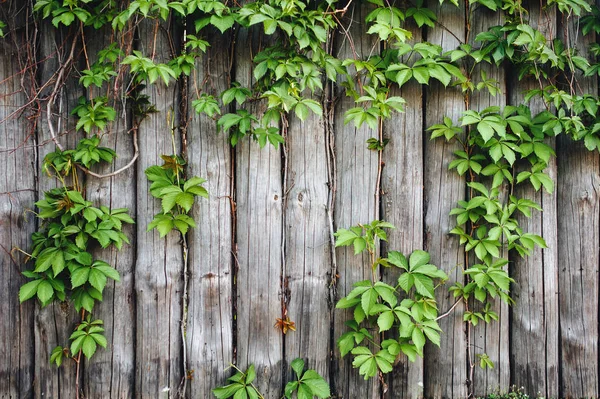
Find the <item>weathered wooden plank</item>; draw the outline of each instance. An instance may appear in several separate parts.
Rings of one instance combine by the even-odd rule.
[[[509,348],[509,312],[508,305],[499,299],[487,299],[493,303],[491,309],[498,314],[498,321],[493,321],[489,323],[480,323],[472,329],[472,358],[475,363],[473,387],[475,395],[484,396],[500,389],[507,389],[510,383]],[[506,86],[505,71],[493,65],[481,64],[474,72],[472,78],[474,82],[479,82],[482,78],[481,71],[485,72],[488,79],[493,79],[497,82],[498,92],[496,96],[492,96],[488,91],[475,91],[472,95],[469,108],[480,111],[490,106],[499,106],[502,110],[506,104]],[[494,12],[484,7],[476,7],[471,20],[471,33],[469,37],[471,44],[476,45],[474,38],[477,33],[487,31],[490,27],[504,24],[504,18],[501,13]],[[486,353],[494,364],[494,368],[483,369],[479,367],[476,355]],[[500,200],[505,202],[507,198],[506,190],[501,187]],[[476,312],[482,310],[483,306],[477,301],[473,301]],[[471,254],[471,264],[480,262]],[[501,257],[508,258],[508,254],[504,250]]]
[[[35,230],[36,225],[34,216],[25,212],[33,209],[36,196],[37,167],[35,153],[34,125],[26,120],[19,112],[15,113],[26,101],[27,95],[35,77],[26,72],[22,75],[24,57],[19,57],[18,52],[23,50],[26,43],[24,24],[28,8],[17,10],[15,2],[0,6],[0,17],[7,25],[10,31],[0,44],[0,122],[0,164],[4,177],[0,182],[0,243],[2,247],[0,255],[0,338],[0,398],[26,398],[33,397],[34,364],[35,360],[33,327],[34,323],[34,307],[37,306],[35,298],[20,305],[18,297],[20,286],[28,281],[19,273],[27,268],[21,264],[25,257],[16,251],[11,255],[12,248],[19,248],[27,252],[30,245],[30,236]]]
[[[399,89],[394,85],[389,95],[402,97],[407,101],[404,113],[394,113],[389,120],[384,121],[383,128],[384,139],[390,139],[382,154],[383,167],[382,172],[382,219],[396,226],[396,230],[390,230],[388,234],[387,250],[398,250],[407,256],[417,249],[423,249],[424,214],[423,205],[423,87],[415,81],[411,81]],[[422,396],[424,392],[423,359],[419,357],[413,364],[406,356],[402,356],[387,379],[388,389],[384,397],[388,398],[414,398]],[[383,269],[384,281],[396,286],[400,273],[395,268]],[[415,25],[409,27],[413,35],[411,42],[416,43],[422,41],[421,32]]]
[[[599,170],[600,162],[597,153],[591,153],[579,143],[573,143],[561,136],[558,140],[558,192],[557,207],[562,210],[558,215],[559,306],[560,312],[561,352],[561,397],[598,397],[598,327],[595,316],[598,312],[598,246],[590,244],[598,242],[598,193],[600,182]]]
[[[177,112],[178,85],[173,83],[167,87],[160,80],[144,89],[143,93],[147,95],[158,111],[145,118],[139,127],[140,147],[140,155],[136,170],[137,194],[137,246],[134,282],[136,297],[136,320],[135,365],[136,376],[135,395],[139,398],[167,396],[166,392],[175,395],[182,378],[182,343],[180,329],[183,282],[182,275],[183,269],[181,237],[177,232],[172,232],[162,239],[156,230],[146,231],[154,215],[161,212],[160,201],[151,196],[149,189],[150,184],[144,173],[145,169],[155,164],[162,165],[161,154],[173,154],[171,124],[168,120],[167,113]],[[155,62],[167,62],[172,53],[167,34],[171,27],[158,21],[146,20],[141,23],[139,31],[140,39],[140,51]],[[179,134],[175,133],[175,152],[179,147]]]
[[[68,339],[80,318],[71,302],[56,303],[41,309],[36,306],[35,325],[35,397],[69,398],[76,397],[76,364],[72,361],[64,362],[60,368],[50,364],[50,353],[57,345],[69,346]],[[40,25],[40,33],[39,58],[43,60],[38,71],[41,85],[53,81],[41,95],[50,96],[54,89],[59,73],[58,59],[67,62],[73,46],[80,46],[79,42],[68,30],[56,30],[49,20],[45,20]],[[76,120],[71,114],[72,110],[77,104],[79,96],[83,95],[76,78],[66,75],[63,88],[56,93],[51,120],[57,139],[65,149],[74,148],[81,137],[75,130]],[[41,169],[43,160],[47,153],[54,151],[56,147],[52,141],[46,111],[46,102],[41,102],[42,116],[38,122],[38,169]],[[38,198],[43,198],[44,192],[60,185],[57,181],[42,174],[38,183]],[[74,47],[73,62],[78,63],[78,47]]]
[[[443,138],[432,140],[425,140],[424,154],[425,226],[425,248],[431,255],[431,262],[444,270],[449,276],[448,287],[455,283],[463,281],[462,269],[465,265],[464,247],[460,246],[457,238],[448,232],[456,225],[455,217],[449,216],[451,209],[455,207],[458,201],[465,198],[465,181],[453,171],[448,170],[448,165],[454,158],[453,152],[462,148],[458,142],[446,143]],[[465,328],[462,318],[464,308],[461,303],[452,314],[438,322],[442,330],[440,348],[428,345],[425,356],[425,397],[444,398],[467,397],[467,364],[466,351]],[[426,93],[425,116],[425,127],[440,123],[445,115],[457,123],[465,107],[462,93],[456,88],[445,88],[439,84],[433,82]],[[464,9],[447,4],[441,6],[436,5],[433,9],[439,20],[452,34],[440,27],[430,30],[427,37],[431,43],[441,45],[444,50],[455,49],[460,43],[466,40],[464,32]],[[440,312],[446,312],[455,302],[453,295],[443,288],[438,290],[436,298]]]
[[[257,376],[257,386],[264,397],[278,397],[282,391],[283,343],[282,333],[273,327],[277,317],[281,317],[282,261],[283,223],[282,214],[284,195],[283,191],[281,150],[268,145],[261,150],[256,142],[245,139],[238,144],[235,163],[236,178],[238,270],[236,278],[237,286],[237,360],[240,367],[244,368],[251,364],[255,364]],[[242,29],[237,37],[236,60],[236,79],[243,87],[250,87],[253,82],[251,62],[261,44],[257,29],[248,30]],[[249,106],[249,111],[257,113],[267,104],[262,103]]]
[[[349,227],[361,223],[367,223],[379,217],[379,204],[374,202],[378,170],[378,154],[368,149],[365,141],[378,134],[365,125],[357,129],[352,123],[344,125],[344,112],[355,106],[354,101],[346,96],[343,88],[337,87],[337,102],[334,110],[335,168],[336,179],[335,186],[334,220],[336,229]],[[379,43],[377,39],[365,33],[367,29],[364,20],[371,8],[366,5],[356,4],[342,21],[345,27],[349,26],[350,38],[341,31],[336,39],[338,43],[334,56],[339,58],[364,59],[379,52]],[[333,351],[332,365],[333,389],[339,398],[378,398],[380,385],[375,378],[365,382],[356,369],[352,368],[352,356],[348,355],[343,360],[337,347]],[[336,284],[337,296],[336,300],[345,296],[350,292],[354,283],[371,278],[371,269],[368,255],[354,256],[352,248],[341,247],[336,249],[336,261],[339,278]],[[337,310],[334,313],[333,332],[335,341],[347,330],[345,321],[353,319],[353,312]]]
[[[188,233],[189,257],[188,317],[186,342],[188,370],[193,371],[193,379],[189,382],[191,398],[211,397],[211,389],[225,384],[230,372],[225,370],[233,360],[233,311],[232,296],[233,274],[232,237],[233,222],[231,205],[232,199],[233,160],[231,147],[226,134],[217,134],[216,122],[204,114],[197,115],[191,107],[191,102],[201,94],[218,95],[228,87],[229,79],[231,36],[211,31],[206,34],[212,41],[207,53],[196,61],[196,73],[189,81],[188,96],[189,111],[187,133],[188,175],[206,178],[205,186],[211,195],[208,200],[200,199],[191,213],[198,225]]]
[[[100,348],[90,361],[86,361],[83,386],[86,397],[94,398],[99,397],[129,398],[134,396],[135,375],[134,370],[135,313],[134,290],[135,242],[135,226],[124,224],[123,231],[130,240],[132,245],[124,245],[122,249],[118,250],[112,246],[108,249],[96,248],[92,253],[95,259],[104,260],[117,269],[121,277],[121,281],[117,283],[110,280],[103,293],[103,302],[95,305],[93,317],[104,321],[105,333],[109,346],[105,349]],[[105,174],[113,173],[128,164],[134,155],[134,144],[125,103],[129,75],[122,74],[117,77],[119,83],[117,93],[113,81],[101,89],[91,86],[87,94],[89,99],[101,96],[108,96],[110,105],[116,110],[117,116],[114,122],[108,125],[106,130],[102,132],[102,146],[114,149],[118,154],[112,165],[102,164],[92,170],[96,173]],[[103,205],[112,209],[128,208],[130,216],[136,214],[135,176],[135,164],[131,167],[113,177],[101,179],[91,176],[86,178],[86,198],[97,206]],[[112,29],[106,28],[101,31],[87,31],[85,36],[90,65],[96,61],[98,51],[108,47],[115,38]],[[119,43],[126,48],[131,46],[132,32]]]
[[[329,373],[330,345],[329,339],[331,324],[329,300],[329,281],[331,270],[331,250],[329,218],[327,212],[329,194],[326,137],[323,119],[311,113],[306,121],[302,122],[294,116],[290,117],[286,146],[287,150],[287,193],[284,204],[285,216],[285,276],[284,287],[286,298],[289,298],[288,315],[296,324],[297,332],[289,332],[285,338],[285,352],[287,365],[298,356],[307,360],[307,367],[313,368],[327,379]],[[292,374],[288,373],[288,379],[293,379]]]
[[[512,384],[524,388],[524,392],[534,395],[540,394],[547,397],[558,397],[558,340],[559,336],[558,311],[557,220],[556,193],[537,192],[527,183],[515,187],[515,197],[535,200],[543,209],[542,213],[534,212],[531,218],[519,216],[519,223],[523,230],[537,234],[543,233],[548,249],[535,248],[531,256],[523,258],[516,255],[512,257],[511,277],[516,280],[511,289],[515,302],[511,315],[511,356]],[[539,5],[531,1],[528,7],[530,24],[538,29],[550,40],[556,33],[556,15],[554,10],[541,11]],[[510,104],[517,105],[523,103],[525,90],[539,88],[539,84],[532,78],[518,82],[517,76],[511,78],[513,90],[509,90]],[[534,98],[528,105],[533,115],[545,110],[544,102]],[[553,157],[546,171],[556,182],[556,161]],[[555,148],[555,139],[549,139],[548,144]]]
[[[600,231],[600,207],[598,194],[600,190],[600,158],[597,152],[589,152],[581,142],[575,143],[560,135],[557,141],[558,180],[557,191],[558,228],[559,302],[561,346],[560,358],[561,372],[561,397],[596,397],[600,394],[598,356],[598,326],[597,317],[599,309],[599,268],[600,248],[598,244]],[[571,40],[568,47],[577,47],[583,54],[594,40],[593,34],[587,36],[577,35],[578,20],[570,19],[568,25],[562,28],[569,31],[566,39]],[[577,77],[577,94],[598,92],[597,79]]]

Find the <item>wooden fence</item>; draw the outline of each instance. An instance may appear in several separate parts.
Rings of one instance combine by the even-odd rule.
[[[441,121],[445,115],[456,121],[466,107],[459,89],[410,84],[395,93],[407,99],[406,113],[395,114],[384,126],[384,137],[391,140],[380,158],[364,144],[375,132],[343,123],[343,112],[354,105],[337,87],[327,87],[320,99],[326,112],[323,118],[312,116],[303,122],[291,117],[285,145],[277,149],[243,140],[233,149],[213,120],[189,110],[176,118],[187,122],[187,139],[176,144],[188,156],[188,174],[208,178],[209,199],[197,201],[192,213],[199,225],[188,234],[189,266],[184,270],[181,243],[175,234],[163,239],[146,227],[161,206],[149,193],[144,170],[172,152],[170,131],[165,115],[169,109],[180,110],[181,98],[195,99],[194,85],[202,85],[212,95],[225,89],[229,81],[252,84],[251,59],[265,38],[244,29],[233,34],[212,32],[208,52],[197,61],[193,77],[167,87],[159,84],[145,91],[158,109],[138,128],[139,158],[134,167],[111,179],[86,179],[86,198],[130,209],[137,225],[126,230],[132,245],[100,255],[120,271],[123,281],[109,286],[95,314],[106,324],[109,347],[84,363],[79,379],[87,398],[173,397],[186,376],[189,398],[210,398],[210,389],[225,382],[229,364],[257,366],[257,385],[266,398],[278,398],[291,375],[290,361],[300,356],[328,380],[337,398],[465,397],[468,362],[462,311],[442,320],[442,347],[426,346],[424,359],[411,363],[402,357],[383,387],[376,379],[364,382],[348,358],[342,359],[334,342],[344,331],[347,314],[334,308],[335,301],[371,272],[365,261],[347,249],[332,249],[333,230],[379,218],[396,225],[384,247],[405,252],[424,248],[450,276],[450,283],[464,279],[455,266],[463,263],[463,249],[449,231],[455,220],[448,213],[466,194],[465,181],[447,168],[457,144],[429,139],[425,128]],[[557,186],[554,196],[523,188],[519,194],[536,200],[545,210],[522,222],[527,230],[544,235],[549,247],[524,259],[509,253],[515,306],[497,305],[498,322],[473,328],[475,351],[488,353],[495,368],[475,371],[474,382],[476,396],[516,384],[532,396],[563,397],[599,397],[598,343],[600,232],[600,157],[563,137],[552,143],[558,153],[549,170]],[[0,45],[0,160],[4,177],[0,181],[0,397],[75,398],[75,365],[50,366],[49,355],[55,345],[66,343],[76,317],[71,303],[57,303],[42,309],[33,300],[19,305],[18,290],[24,282],[22,257],[11,248],[30,249],[30,234],[37,228],[33,202],[56,183],[39,171],[42,158],[54,149],[43,106],[39,116],[18,109],[28,101],[28,81],[48,82],[72,40],[68,30],[56,30],[48,23],[34,24],[27,18],[29,2],[11,1],[1,5],[2,17],[12,29]],[[413,29],[414,37],[452,49],[465,40],[465,14],[462,8],[432,5],[445,29]],[[508,69],[489,68],[488,75],[500,81],[500,95],[474,94],[470,108],[519,103],[524,93],[515,89],[516,75]],[[131,119],[117,103],[118,116],[102,142],[117,151],[116,170],[133,157]],[[74,79],[62,90],[55,109],[61,142],[70,147],[77,140],[71,110],[82,93]],[[143,22],[136,33],[136,46],[146,54],[157,33],[155,54],[160,62],[179,44],[170,42],[164,32],[181,37],[177,27]],[[354,6],[346,16],[356,52],[363,56],[379,52],[379,42],[365,34],[364,17],[368,6]],[[531,5],[531,19],[552,36],[561,22],[555,17],[536,18],[540,6]],[[273,326],[284,306],[298,329],[284,336]],[[500,14],[479,11],[474,20],[478,30],[503,23]],[[111,33],[88,35],[87,52],[92,55],[111,41]],[[337,55],[351,57],[349,40],[341,33],[334,40]],[[437,297],[442,311],[455,301],[444,292]],[[185,341],[180,331],[183,312],[187,313]],[[39,62],[24,69],[27,57],[33,55]]]

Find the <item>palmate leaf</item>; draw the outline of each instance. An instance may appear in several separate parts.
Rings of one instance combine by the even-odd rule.
[[[329,386],[322,376],[321,376],[314,370],[307,370],[302,377],[300,383],[300,387],[304,385],[309,388],[310,394],[310,398],[312,399],[313,396],[317,396],[319,398],[327,398],[331,395]]]
[[[21,287],[19,291],[19,299],[21,303],[31,298],[36,295],[38,288],[38,287],[43,280],[39,279],[41,280],[34,280],[27,283],[22,286]]]
[[[216,398],[221,399],[226,399],[231,397],[236,393],[241,390],[244,389],[244,384],[240,383],[234,383],[221,387],[216,388],[212,390],[212,391]]]

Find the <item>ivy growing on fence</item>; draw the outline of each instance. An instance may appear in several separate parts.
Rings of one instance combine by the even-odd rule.
[[[31,280],[21,287],[20,301],[36,297],[43,307],[54,301],[72,300],[82,319],[71,336],[71,345],[54,349],[51,359],[59,366],[68,357],[79,363],[82,355],[92,357],[98,345],[106,347],[101,320],[90,317],[109,279],[119,281],[119,274],[111,265],[90,255],[91,247],[122,247],[128,240],[122,231],[123,223],[134,223],[126,209],[111,209],[86,201],[81,179],[112,177],[134,164],[139,150],[125,168],[104,176],[92,171],[101,163],[110,163],[118,154],[101,145],[104,130],[117,116],[106,94],[112,86],[127,87],[128,107],[134,119],[134,136],[142,119],[156,110],[142,90],[151,85],[166,85],[189,78],[197,60],[212,44],[208,29],[216,29],[223,34],[244,29],[257,30],[271,40],[253,57],[252,86],[230,81],[227,89],[215,96],[197,89],[190,108],[211,118],[233,146],[249,138],[260,146],[284,144],[287,119],[291,114],[304,121],[310,113],[323,117],[323,103],[315,100],[327,84],[336,83],[356,105],[345,112],[343,123],[370,127],[376,136],[363,145],[381,154],[388,142],[382,138],[382,121],[403,110],[413,100],[390,94],[407,84],[438,85],[463,94],[465,110],[457,121],[448,116],[426,129],[432,139],[456,142],[460,147],[448,167],[467,180],[468,196],[451,210],[457,224],[450,230],[465,248],[464,282],[445,287],[447,265],[434,266],[428,253],[416,248],[410,255],[391,250],[381,257],[378,249],[392,225],[380,220],[337,230],[335,246],[352,246],[356,254],[367,252],[373,278],[356,282],[352,291],[337,303],[337,307],[354,311],[347,330],[337,341],[342,355],[353,355],[353,365],[366,380],[391,372],[400,353],[412,360],[421,355],[427,341],[439,346],[441,330],[437,322],[462,304],[470,338],[470,326],[498,319],[491,303],[499,300],[512,304],[507,254],[510,250],[527,257],[535,247],[546,248],[545,240],[535,232],[525,231],[518,221],[543,209],[530,198],[518,198],[514,187],[527,185],[552,193],[555,184],[545,170],[555,155],[547,140],[562,134],[582,143],[591,151],[600,151],[600,102],[597,93],[584,93],[582,81],[600,76],[600,45],[594,43],[587,49],[577,49],[568,37],[547,37],[530,20],[521,0],[470,0],[462,4],[452,0],[443,7],[463,7],[469,20],[465,41],[453,49],[413,40],[410,27],[446,29],[424,1],[390,2],[386,0],[348,1],[259,0],[240,3],[227,0],[137,0],[122,2],[111,0],[35,0],[34,19],[49,20],[56,28],[68,30],[75,37],[69,57],[60,63],[60,71],[46,100],[48,125],[57,149],[45,157],[44,168],[60,185],[35,204],[42,228],[32,235],[31,270],[22,273]],[[207,197],[202,177],[185,178],[186,159],[173,148],[173,154],[163,156],[164,165],[147,168],[151,194],[161,200],[162,210],[152,221],[136,221],[157,229],[162,238],[175,229],[183,236],[198,224],[189,214],[196,196]],[[186,28],[182,46],[168,62],[161,63],[120,39],[143,21],[172,21]],[[88,94],[73,111],[77,128],[84,136],[72,150],[59,145],[51,110],[67,74],[75,75]],[[537,86],[525,93],[523,105],[472,109],[472,96],[479,91],[496,97],[499,83],[488,75],[489,68],[510,65],[519,81],[533,81]],[[345,15],[354,7],[367,7],[366,34],[375,38],[382,50],[368,55],[355,52],[347,59],[337,58],[332,49],[332,34],[348,36]],[[544,6],[561,14],[565,26],[579,26],[578,35],[600,34],[600,10],[584,0],[551,0]],[[79,70],[73,56],[75,46],[86,46],[82,28],[112,29],[115,41],[97,53],[97,61]],[[299,362],[292,364],[298,378],[286,387],[287,398],[296,390],[322,397],[330,391]],[[251,370],[235,373],[228,386],[214,390],[218,398],[243,392],[254,397]],[[504,23],[482,32],[472,31],[474,10],[484,8],[502,14]],[[450,289],[457,301],[451,309],[437,309],[436,292]],[[472,380],[477,358],[481,367],[495,367],[485,353],[474,353],[468,344]],[[382,281],[380,268],[395,268],[401,275],[396,281]],[[527,104],[538,100],[546,109],[535,115]],[[4,23],[0,22],[0,36],[11,34]]]

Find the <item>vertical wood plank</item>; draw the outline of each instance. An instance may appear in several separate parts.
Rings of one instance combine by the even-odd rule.
[[[337,103],[334,111],[336,184],[334,217],[336,229],[349,227],[361,223],[367,223],[378,217],[379,204],[374,203],[378,168],[378,154],[367,149],[366,140],[378,134],[365,125],[356,129],[352,123],[345,125],[343,121],[345,111],[355,106],[354,101],[345,95],[343,88],[337,87]],[[375,37],[366,34],[365,17],[370,10],[369,6],[356,4],[348,13],[342,22],[349,30],[351,39],[341,31],[337,38],[338,44],[336,57],[341,59],[358,57],[364,59],[379,52],[379,42]],[[357,370],[352,367],[352,356],[348,355],[343,360],[336,346],[332,361],[333,389],[340,398],[379,398],[379,384],[375,378],[365,382]],[[348,295],[354,283],[371,278],[371,271],[368,255],[354,256],[352,248],[341,247],[336,249],[336,259],[339,277],[336,286],[338,299]],[[334,315],[333,329],[335,341],[347,330],[345,321],[353,319],[352,311],[335,310]],[[350,40],[353,40],[353,47],[358,54],[354,54]]]
[[[447,169],[454,157],[453,152],[462,148],[456,141],[447,143],[441,138],[433,140],[426,138],[424,149],[425,164],[424,168],[425,206],[425,248],[431,255],[431,262],[445,271],[449,277],[446,287],[463,280],[462,269],[465,261],[464,248],[459,245],[458,238],[448,233],[456,224],[455,217],[448,215],[460,200],[465,199],[465,181],[453,171]],[[425,396],[439,398],[467,397],[467,368],[465,328],[462,318],[464,307],[460,303],[454,312],[438,322],[442,330],[440,348],[428,345],[425,356]],[[463,96],[458,88],[443,88],[440,84],[432,83],[426,93],[425,118],[425,127],[440,123],[445,115],[457,123],[465,107]],[[455,49],[462,42],[466,40],[464,32],[464,7],[458,8],[449,4],[432,7],[440,22],[454,35],[439,27],[428,31],[428,39],[431,43],[441,45],[445,51]],[[436,296],[440,312],[445,312],[455,303],[455,297],[443,287]]]
[[[277,317],[281,317],[280,295],[281,295],[283,222],[282,215],[283,187],[281,150],[268,145],[261,149],[256,142],[244,138],[238,144],[236,150],[236,176],[238,271],[237,276],[237,358],[239,366],[244,368],[251,364],[255,364],[257,377],[257,386],[264,397],[279,397],[282,392],[283,342],[282,333],[273,327]],[[253,85],[252,60],[261,44],[257,29],[242,29],[237,37],[236,62],[236,79],[242,86],[247,87]],[[249,111],[258,114],[266,104],[262,102],[249,107]]]
[[[561,397],[596,397],[600,394],[599,387],[598,361],[599,261],[600,207],[598,194],[600,190],[600,158],[597,151],[589,152],[581,142],[574,143],[563,135],[557,139],[558,182],[557,187],[558,229],[559,301],[561,344]],[[577,35],[578,22],[576,18],[565,20],[564,15],[558,28],[569,32],[564,41],[571,40],[568,47],[575,47],[584,54],[594,40],[593,34],[587,36]],[[577,94],[598,92],[597,79],[578,76]]]
[[[84,385],[86,396],[91,398],[102,397],[128,398],[134,395],[135,376],[134,371],[135,309],[134,295],[135,229],[133,225],[123,224],[123,231],[130,240],[132,245],[125,244],[120,251],[112,246],[108,249],[98,248],[92,252],[94,258],[104,260],[119,271],[121,278],[119,283],[110,280],[103,293],[103,302],[96,304],[92,317],[104,321],[105,335],[109,344],[107,349],[99,348],[91,360],[85,362]],[[121,88],[114,92],[114,82],[100,89],[95,87],[87,92],[90,99],[100,96],[108,96],[110,105],[117,111],[117,117],[101,134],[102,140],[101,145],[113,149],[118,153],[112,165],[103,164],[92,171],[106,175],[127,165],[134,155],[133,138],[130,129],[126,107],[126,91],[128,75],[119,75]],[[86,178],[86,198],[97,206],[103,205],[112,209],[128,208],[130,216],[136,214],[135,171],[134,166],[113,177],[102,179],[90,176]],[[87,49],[90,65],[96,61],[97,53],[110,45],[114,34],[111,29],[106,28],[101,31],[86,31]],[[132,37],[125,36],[120,44],[126,47],[130,44]]]
[[[17,398],[33,397],[34,364],[35,360],[33,327],[34,319],[34,307],[38,306],[36,297],[20,305],[18,295],[21,285],[28,281],[19,272],[31,268],[20,265],[25,258],[16,251],[11,255],[12,248],[18,248],[28,252],[30,245],[30,236],[35,230],[36,225],[34,215],[25,211],[33,210],[36,197],[37,170],[34,125],[26,120],[21,113],[15,113],[27,100],[27,92],[33,83],[31,74],[21,72],[25,53],[20,58],[18,54],[26,46],[25,17],[29,11],[29,7],[17,7],[14,2],[0,6],[0,17],[7,25],[8,34],[0,43],[0,134],[0,165],[4,175],[0,182],[0,240],[2,246],[0,256],[0,338],[0,398]]]
[[[487,298],[492,304],[491,310],[497,313],[499,320],[488,323],[483,322],[472,328],[472,357],[476,365],[474,371],[474,394],[484,396],[500,389],[507,390],[510,383],[509,348],[509,312],[508,305],[499,299]],[[479,68],[476,68],[472,77],[474,82],[478,82],[482,79],[481,71],[485,72],[488,79],[493,79],[498,82],[498,92],[496,96],[492,96],[488,91],[476,91],[472,94],[470,108],[479,111],[491,106],[499,106],[502,110],[506,104],[506,82],[504,70],[493,65],[481,64]],[[501,13],[495,12],[483,7],[477,7],[472,14],[472,29],[469,38],[471,44],[476,45],[474,38],[477,33],[487,31],[490,27],[504,24],[504,18]],[[494,364],[494,368],[481,369],[478,365],[478,359],[476,355],[486,353]],[[477,312],[484,308],[479,301],[474,300],[473,304]],[[500,187],[500,201],[506,200],[506,193]],[[474,255],[470,255],[471,262],[478,263]],[[504,251],[500,256],[507,258],[508,254]]]
[[[137,194],[137,246],[134,282],[136,297],[136,326],[135,359],[136,379],[135,394],[137,398],[156,397],[165,397],[175,395],[182,378],[182,344],[180,332],[183,263],[180,236],[176,231],[161,239],[157,230],[146,231],[154,215],[161,212],[160,201],[151,196],[149,189],[150,184],[144,173],[145,169],[153,165],[163,165],[161,154],[172,154],[173,150],[170,124],[167,120],[167,112],[177,112],[177,104],[178,86],[173,82],[167,88],[160,79],[156,83],[145,88],[143,92],[159,112],[151,114],[143,120],[139,128],[140,146],[140,155],[136,170]],[[139,31],[141,52],[145,56],[153,59],[155,63],[166,62],[173,55],[167,35],[172,27],[159,21],[146,20],[141,23]],[[178,136],[176,132],[176,149],[179,149]]]
[[[285,338],[286,364],[298,357],[308,359],[307,367],[313,368],[324,377],[328,377],[330,353],[329,340],[331,323],[329,301],[329,279],[331,261],[330,232],[327,210],[329,193],[328,180],[327,152],[323,119],[311,113],[304,122],[291,115],[287,136],[287,181],[288,193],[285,200],[285,243],[286,255],[284,288],[289,299],[288,312],[290,319],[296,323],[296,332],[289,332]],[[294,377],[288,372],[288,380]]]
[[[35,397],[69,398],[76,397],[76,366],[74,361],[64,362],[60,368],[50,364],[49,360],[51,352],[57,345],[66,346],[70,344],[68,339],[80,319],[71,302],[66,301],[61,303],[56,302],[41,309],[36,305],[35,326]],[[43,60],[38,71],[40,78],[40,86],[52,80],[42,95],[51,95],[57,75],[59,54],[63,63],[68,59],[72,44],[76,39],[73,32],[66,30],[57,30],[48,19],[40,23],[40,33],[39,58]],[[81,137],[75,130],[76,120],[71,114],[72,110],[77,104],[79,96],[83,95],[76,78],[68,76],[63,88],[59,90],[54,101],[51,120],[58,140],[65,149],[74,148]],[[41,170],[44,157],[56,149],[51,137],[46,114],[46,101],[42,104],[42,115],[38,123],[38,170]],[[60,182],[41,174],[38,184],[38,198],[44,198],[44,192],[59,186]],[[79,51],[76,47],[73,62],[77,64]]]
[[[598,397],[598,328],[596,316],[598,312],[598,246],[589,244],[598,241],[598,214],[599,208],[597,194],[600,188],[600,177],[598,173],[600,165],[597,153],[590,152],[580,143],[573,143],[561,136],[558,140],[558,192],[557,207],[562,210],[558,214],[558,236],[559,296],[561,343],[561,397]]]
[[[400,89],[394,84],[389,95],[402,97],[406,100],[405,113],[394,113],[389,120],[384,121],[384,138],[390,140],[382,154],[383,165],[382,176],[382,219],[396,226],[396,230],[390,230],[388,234],[387,250],[398,250],[407,256],[415,250],[423,248],[424,215],[423,208],[423,164],[423,86],[411,80]],[[389,376],[386,398],[412,398],[423,397],[424,391],[423,358],[419,357],[413,364],[403,354]],[[384,279],[388,284],[396,285],[400,274],[393,268],[383,270]],[[413,35],[411,42],[416,43],[422,41],[421,32],[415,25],[404,29],[410,29]]]
[[[532,199],[542,207],[543,212],[533,212],[531,219],[520,215],[518,221],[524,231],[543,235],[548,248],[544,249],[536,248],[531,255],[523,258],[515,254],[512,258],[511,276],[516,281],[511,287],[512,295],[515,300],[511,314],[511,369],[512,383],[531,395],[539,395],[549,397],[558,397],[558,340],[559,336],[558,311],[557,219],[556,192],[549,194],[544,191],[537,192],[527,183],[515,187],[515,197]],[[541,11],[538,3],[532,2],[526,6],[529,11],[529,23],[544,34],[549,41],[556,35],[556,15],[554,10]],[[523,104],[525,90],[539,88],[539,84],[533,78],[525,79],[519,82],[516,76],[512,76],[511,82],[514,89],[509,91],[511,105]],[[545,109],[543,101],[534,99],[528,104],[533,116]],[[552,158],[546,171],[556,183],[556,160]],[[548,144],[555,148],[555,139],[547,139]]]
[[[233,168],[232,150],[226,134],[217,134],[216,122],[204,114],[197,115],[190,106],[200,93],[217,96],[229,86],[231,34],[222,35],[215,31],[208,31],[206,35],[212,39],[206,54],[196,60],[196,71],[190,79],[188,90],[188,105],[189,109],[187,135],[188,175],[208,179],[205,184],[210,196],[208,200],[199,199],[193,209],[192,215],[198,225],[188,233],[189,256],[189,298],[186,342],[188,370],[193,371],[193,379],[189,382],[191,398],[207,398],[212,396],[211,389],[225,384],[230,372],[225,370],[233,360],[233,320],[232,295],[233,273],[232,236],[232,190]]]

